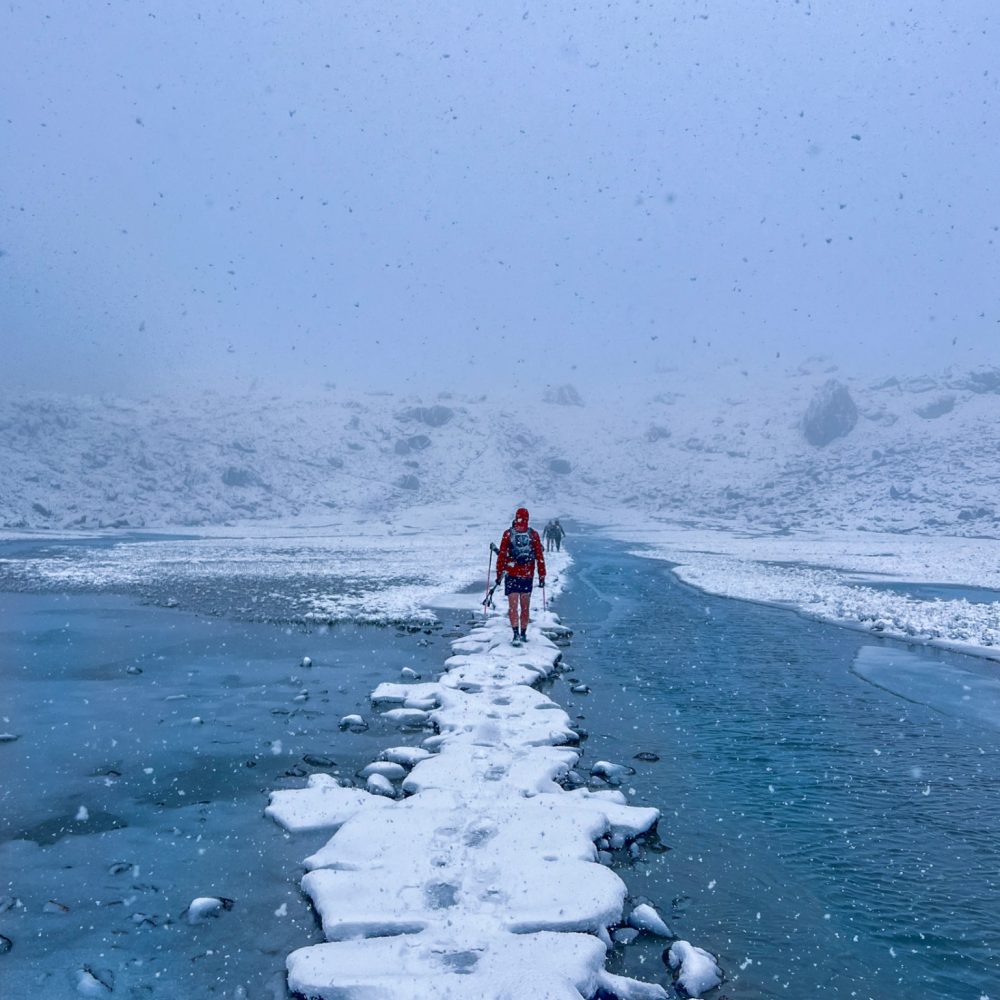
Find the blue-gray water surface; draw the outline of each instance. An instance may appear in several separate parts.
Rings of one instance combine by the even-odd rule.
[[[398,680],[403,666],[425,674],[437,670],[449,651],[446,632],[346,626],[307,629],[221,618],[216,594],[183,595],[192,604],[203,601],[212,614],[155,608],[115,594],[0,593],[0,998],[70,1000],[81,995],[197,1000],[207,997],[274,1000],[286,996],[284,965],[290,951],[323,939],[300,886],[301,859],[328,840],[328,831],[290,836],[262,815],[272,789],[301,787],[310,772],[329,772],[349,780],[386,746],[418,742],[426,733],[401,732],[371,713],[367,694],[382,680]],[[222,896],[233,904],[217,918],[192,927],[183,917],[190,901],[201,896]],[[372,722],[368,732],[342,732],[337,725],[342,715],[358,711]]]
[[[636,767],[624,786],[633,802],[661,807],[660,838],[671,850],[646,854],[621,872],[634,895],[654,901],[676,934],[718,955],[727,977],[719,993],[735,1000],[781,997],[979,999],[996,994],[1000,980],[1000,781],[1000,717],[964,711],[962,698],[936,692],[935,673],[966,675],[975,686],[996,684],[996,666],[974,658],[883,641],[799,617],[788,611],[707,596],[678,583],[664,563],[625,555],[618,544],[574,537],[575,566],[559,612],[577,632],[565,660],[592,693],[575,696],[560,682],[552,693],[589,733],[583,765],[603,757]],[[639,941],[616,954],[613,967],[642,977],[659,966],[662,945]],[[641,751],[658,755],[656,763],[632,759]],[[924,681],[914,682],[915,660],[922,664]],[[862,675],[878,669],[879,684]]]

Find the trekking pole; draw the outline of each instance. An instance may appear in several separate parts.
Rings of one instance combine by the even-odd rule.
[[[499,554],[499,550],[496,546],[494,542],[491,541],[487,576],[486,581],[486,594],[482,603],[485,616],[488,612],[488,608],[493,607],[492,597],[494,588],[490,588],[490,580],[492,573],[492,564],[494,552]]]

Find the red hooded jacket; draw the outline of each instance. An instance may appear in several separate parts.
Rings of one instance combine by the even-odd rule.
[[[534,560],[522,565],[513,561],[510,552],[510,529],[506,530],[503,535],[497,560],[496,578],[498,582],[506,571],[509,576],[520,578],[533,578],[537,566],[539,582],[544,581],[546,573],[543,547],[537,531],[528,528],[528,511],[524,508],[520,508],[516,511],[513,527],[519,531],[529,530]]]

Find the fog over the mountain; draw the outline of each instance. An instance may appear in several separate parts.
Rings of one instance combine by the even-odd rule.
[[[0,15],[2,162],[0,166],[0,328],[5,359],[0,379],[8,389],[146,392],[205,382],[240,391],[252,384],[430,389],[573,382],[585,390],[603,378],[617,387],[667,366],[786,365],[821,351],[854,372],[911,372],[987,361],[997,340],[1000,203],[993,152],[999,131],[994,4],[989,0],[729,4],[707,0],[609,5],[595,2],[471,6],[430,0],[420,4],[65,2],[7,4]]]

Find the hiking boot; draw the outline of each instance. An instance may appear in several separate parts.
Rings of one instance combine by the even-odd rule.
[[[512,644],[516,646],[521,644],[521,636],[518,630],[514,629],[513,632]]]
[[[526,630],[522,629],[520,632],[520,641],[523,643],[527,641]]]

